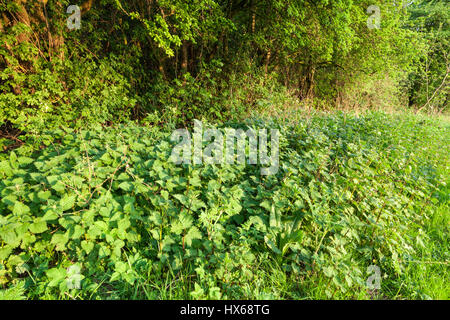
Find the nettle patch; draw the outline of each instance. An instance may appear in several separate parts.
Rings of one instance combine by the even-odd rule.
[[[251,121],[247,125],[258,127],[276,126],[281,131],[280,168],[275,176],[261,176],[259,166],[235,165],[176,165],[168,160],[174,145],[169,138],[171,133],[132,125],[60,135],[60,143],[49,146],[30,158],[10,152],[9,159],[0,162],[0,285],[6,288],[24,280],[30,297],[69,293],[81,289],[83,297],[94,297],[125,283],[163,279],[166,275],[191,277],[193,298],[213,298],[242,297],[242,285],[260,277],[258,266],[270,260],[289,275],[308,276],[319,273],[329,279],[327,294],[331,297],[337,289],[343,292],[364,291],[367,266],[374,264],[398,274],[422,239],[408,237],[406,226],[426,220],[426,203],[443,201],[439,188],[443,183],[432,169],[434,163],[421,161],[421,150],[414,146],[417,127],[396,135],[399,123],[382,115],[373,115],[359,118],[336,116],[305,121],[294,126]],[[73,270],[77,270],[78,287],[73,288]]]

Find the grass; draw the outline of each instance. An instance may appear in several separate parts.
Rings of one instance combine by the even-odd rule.
[[[449,271],[450,263],[449,251],[450,217],[448,205],[443,205],[438,207],[423,228],[416,230],[416,236],[422,233],[427,234],[427,241],[418,245],[419,249],[418,254],[414,256],[404,272],[403,276],[398,278],[393,284],[394,288],[398,288],[398,292],[393,295],[394,298],[401,299],[409,298],[416,299],[431,299],[448,300],[450,297],[450,275]]]

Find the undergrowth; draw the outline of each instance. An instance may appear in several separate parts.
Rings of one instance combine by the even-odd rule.
[[[221,125],[239,128],[276,128],[280,130],[280,167],[276,175],[262,176],[258,165],[176,165],[168,160],[173,147],[168,130],[131,125],[74,132],[52,131],[53,142],[37,153],[23,147],[9,153],[9,158],[0,162],[0,287],[0,298],[79,299],[357,299],[448,298],[449,157],[449,123],[423,117],[386,115],[378,112],[360,116],[338,114],[304,119],[294,124],[279,121],[249,120],[242,123]],[[368,290],[366,282],[368,277],[367,268],[372,265],[379,266],[381,273],[381,290]],[[75,275],[79,288],[71,287]]]

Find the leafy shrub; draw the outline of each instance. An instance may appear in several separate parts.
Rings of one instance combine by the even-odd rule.
[[[189,72],[182,75],[181,79],[175,79],[170,82],[161,79],[157,80],[145,96],[150,102],[145,103],[153,109],[147,111],[155,112],[156,116],[151,114],[144,119],[144,123],[164,123],[166,126],[174,128],[181,125],[187,125],[190,120],[195,119],[205,119],[222,121],[231,115],[229,111],[222,103],[222,98],[220,92],[220,86],[216,82],[217,76],[221,73],[223,64],[218,60],[214,60],[208,64],[203,64],[196,77],[193,77]]]
[[[447,159],[439,141],[424,146],[422,138],[432,140],[431,126],[414,118],[404,120],[379,114],[371,114],[363,117],[340,115],[304,120],[294,125],[256,120],[227,126],[277,127],[281,130],[280,169],[276,175],[260,176],[258,166],[230,165],[178,166],[168,160],[173,146],[168,132],[131,125],[105,130],[100,128],[74,133],[54,132],[60,143],[48,147],[31,158],[11,152],[9,160],[0,161],[0,283],[7,288],[24,278],[28,297],[129,297],[129,292],[149,298],[164,298],[168,286],[182,297],[207,298],[238,298],[249,297],[294,298],[302,296],[301,279],[326,277],[326,294],[329,298],[338,293],[350,297],[365,292],[365,271],[369,265],[377,264],[392,277],[401,273],[422,237],[409,237],[409,225],[421,225],[433,208],[430,204],[449,202],[444,179],[439,173],[439,159]],[[261,286],[261,281],[271,283],[277,274],[292,281],[293,289],[285,292],[273,291],[270,285]],[[80,269],[81,290],[72,289],[68,284],[70,266]],[[157,284],[169,278],[181,281],[167,283],[158,293]],[[448,126],[440,128],[448,138]],[[268,264],[272,280],[266,278]],[[255,284],[249,294],[249,283]]]
[[[130,113],[136,102],[129,90],[130,85],[127,79],[114,69],[123,67],[116,57],[112,56],[96,62],[92,57],[75,60],[54,61],[51,66],[52,73],[49,69],[49,64],[41,61],[32,61],[34,70],[26,74],[19,72],[13,67],[9,67],[0,72],[0,77],[7,80],[0,84],[0,125],[9,121],[14,127],[27,133],[39,134],[46,130],[66,126],[77,128],[86,127],[92,124],[113,121],[118,123],[129,118]],[[20,88],[21,93],[17,94],[11,89],[16,87]]]

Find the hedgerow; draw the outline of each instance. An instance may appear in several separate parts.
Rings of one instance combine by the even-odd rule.
[[[365,285],[368,265],[378,265],[390,278],[401,274],[421,243],[426,242],[426,234],[411,237],[410,227],[422,225],[436,204],[448,204],[448,188],[439,168],[448,168],[448,152],[433,130],[440,130],[440,138],[448,142],[448,126],[437,127],[417,118],[399,118],[376,113],[363,116],[334,115],[309,119],[295,124],[258,120],[222,126],[276,128],[281,132],[279,171],[273,176],[261,176],[258,165],[177,165],[168,160],[174,145],[170,140],[170,132],[160,129],[130,125],[104,129],[100,127],[75,133],[59,131],[54,132],[55,143],[32,155],[11,152],[8,160],[0,161],[0,287],[24,286],[27,296],[32,298],[77,296],[83,298],[130,297],[126,292],[153,298],[162,297],[157,284],[171,282],[163,287],[180,292],[179,296],[187,298],[297,298],[303,295],[301,278],[325,279],[327,296],[343,295],[352,297],[368,295]],[[267,265],[298,284],[287,293],[260,286],[270,275],[264,274]],[[81,288],[76,290],[67,286],[71,265],[80,269]],[[246,289],[250,283],[254,286],[253,294]]]

